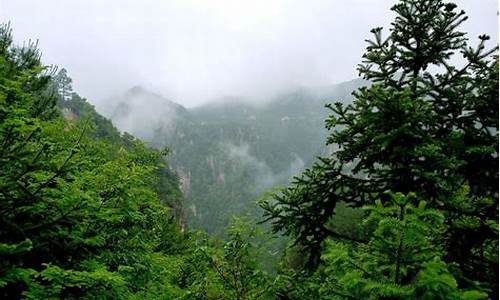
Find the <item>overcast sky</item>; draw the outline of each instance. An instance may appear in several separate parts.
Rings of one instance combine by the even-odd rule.
[[[369,30],[377,25],[387,28],[393,16],[389,9],[395,1],[381,0],[193,0],[0,0],[0,21],[11,21],[15,38],[18,43],[28,39],[38,39],[44,62],[66,68],[74,81],[74,89],[94,103],[125,90],[134,85],[142,85],[162,94],[183,105],[194,106],[211,98],[226,95],[240,95],[251,97],[271,94],[296,85],[324,85],[350,80],[357,76],[356,67],[365,48],[364,39],[370,37]],[[462,28],[474,39],[481,33],[489,33],[497,42],[497,0],[462,0],[456,2],[466,11],[470,18]]]

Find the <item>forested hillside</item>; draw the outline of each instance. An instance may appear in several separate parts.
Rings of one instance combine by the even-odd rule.
[[[228,224],[232,215],[255,211],[255,201],[262,192],[287,183],[291,178],[310,166],[317,155],[326,154],[324,121],[328,112],[324,105],[333,100],[351,101],[351,91],[365,84],[363,80],[352,81],[327,87],[307,88],[298,88],[292,92],[278,96],[259,105],[250,104],[249,100],[236,97],[229,97],[218,99],[201,106],[187,109],[165,98],[139,87],[135,87],[109,102],[104,110],[120,130],[127,131],[139,137],[155,148],[168,147],[173,151],[168,160],[181,178],[183,190],[186,198],[185,213],[189,224],[194,228],[201,228],[213,233],[221,233]]]
[[[93,105],[72,90],[72,79],[68,76],[67,71],[63,68],[55,73],[47,87],[47,91],[57,99],[56,104],[58,110],[64,119],[70,122],[87,122],[92,129],[94,138],[106,141],[106,142],[129,149],[138,141],[135,137],[126,132],[122,134],[116,129],[110,120],[97,113]],[[184,227],[185,225],[185,220],[182,206],[184,201],[179,182],[178,177],[174,171],[164,163],[164,159],[169,150],[165,149],[157,149],[163,151],[164,155],[158,162],[164,164],[159,166],[155,173],[158,178],[155,188],[162,203],[172,208],[179,223]]]
[[[16,299],[20,297],[32,299],[65,298],[121,298],[127,295],[144,294],[144,288],[158,271],[145,266],[157,266],[162,254],[173,241],[160,240],[161,236],[181,239],[176,213],[182,199],[177,179],[161,160],[167,152],[148,150],[143,143],[129,135],[121,135],[108,120],[97,114],[92,106],[71,90],[71,82],[64,69],[58,72],[41,64],[39,52],[34,45],[20,48],[11,45],[10,27],[4,25],[0,28],[1,98],[1,138],[2,142],[1,163],[1,238],[0,293],[3,299]]]
[[[127,133],[120,134],[109,120],[96,113],[92,105],[71,90],[71,80],[64,69],[58,71],[52,67],[44,66],[35,44],[19,47],[13,45],[10,27],[4,24],[0,28],[0,138],[1,144],[0,163],[0,299],[232,299],[243,293],[246,297],[271,297],[271,282],[261,263],[269,260],[269,254],[264,259],[261,245],[262,235],[256,227],[244,218],[236,220],[228,231],[228,240],[224,242],[200,233],[186,232],[185,227],[178,178],[165,164],[168,148],[161,151],[148,149],[144,143]],[[237,287],[227,280],[236,273]]]
[[[228,98],[190,110],[138,86],[129,90],[109,112],[115,123],[97,113],[92,104],[73,90],[67,70],[45,65],[35,43],[14,45],[10,25],[0,25],[0,299],[419,299],[474,300],[499,298],[498,231],[499,64],[498,47],[486,34],[474,41],[459,27],[468,17],[456,5],[440,0],[399,0],[392,8],[395,17],[388,30],[374,28],[358,70],[362,79],[318,90],[301,89],[258,106]],[[194,226],[185,226],[186,214]],[[123,134],[114,125],[131,131]],[[278,241],[288,243],[280,250]]]

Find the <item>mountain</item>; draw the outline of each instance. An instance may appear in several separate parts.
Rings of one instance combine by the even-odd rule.
[[[160,147],[168,146],[172,152],[169,158],[169,163],[178,173],[186,200],[184,207],[189,225],[196,228],[202,228],[212,233],[219,233],[228,223],[231,215],[254,210],[253,202],[263,192],[279,185],[284,185],[293,177],[312,164],[316,156],[326,152],[324,121],[329,111],[323,106],[327,103],[340,101],[345,102],[350,101],[352,91],[365,84],[361,79],[348,82],[330,86],[311,88],[299,88],[278,96],[262,104],[254,105],[247,99],[236,97],[227,97],[216,99],[198,107],[187,109],[159,95],[140,87],[133,88],[114,100],[115,106],[109,115],[113,122],[120,130],[129,132],[148,142],[151,146]]]
[[[106,116],[112,120],[114,125],[121,130],[132,134],[139,137],[149,144],[154,143],[153,138],[156,130],[173,131],[178,119],[184,117],[188,112],[184,107],[157,94],[149,91],[139,85],[127,90],[124,94],[105,100],[106,106],[100,111]]]
[[[134,136],[127,134],[121,134],[111,121],[97,112],[94,106],[75,92],[72,92],[70,87],[70,91],[66,91],[57,98],[57,107],[64,119],[69,122],[77,121],[83,119],[89,122],[93,137],[97,140],[102,140],[116,147],[122,147],[127,150],[133,149],[138,141]],[[183,198],[180,188],[179,179],[175,172],[169,166],[162,163],[162,167],[158,168],[155,173],[158,180],[153,188],[158,195],[162,204],[168,206],[181,228],[185,227],[185,219],[182,212]],[[117,110],[126,105],[133,104],[133,100],[138,101],[137,96],[142,93],[146,93],[146,91],[140,88],[133,88],[125,94],[124,102],[117,106]],[[61,91],[61,82],[67,82],[69,80],[64,69],[60,71],[51,84],[50,88],[57,91]],[[147,93],[150,99],[152,99],[156,105],[166,103],[157,95]],[[176,114],[183,114],[183,109],[180,105],[173,103],[169,103],[173,109],[176,108]],[[163,111],[169,111],[165,107]]]

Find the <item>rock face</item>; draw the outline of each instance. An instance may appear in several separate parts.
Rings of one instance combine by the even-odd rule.
[[[186,172],[182,167],[178,167],[176,170],[177,173],[179,177],[180,187],[180,188],[184,195],[188,195],[190,191],[191,177],[191,172],[189,171]]]
[[[62,108],[61,112],[64,118],[68,121],[73,121],[78,119],[78,116],[69,108],[65,107],[63,108]]]
[[[110,117],[120,130],[129,132],[140,137],[154,147],[168,146],[172,151],[167,161],[176,171],[180,179],[180,187],[186,197],[187,217],[190,226],[205,229],[212,233],[220,232],[227,225],[231,215],[249,210],[256,214],[254,201],[262,192],[278,185],[283,185],[313,162],[315,156],[326,153],[324,121],[328,113],[324,106],[327,102],[350,101],[352,90],[365,83],[361,79],[333,86],[310,89],[298,89],[270,100],[264,105],[256,106],[250,105],[248,100],[232,97],[222,98],[199,107],[187,109],[159,95],[150,92],[140,87],[134,87],[115,100],[116,106],[111,110]]]

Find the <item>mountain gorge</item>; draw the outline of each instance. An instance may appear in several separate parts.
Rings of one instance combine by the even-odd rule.
[[[187,109],[172,101],[141,87],[134,87],[123,94],[106,102],[108,106],[101,109],[102,113],[111,119],[119,130],[128,132],[144,140],[152,147],[159,148],[168,147],[171,152],[169,163],[180,177],[181,187],[185,197],[184,212],[191,227],[204,229],[212,233],[221,233],[228,224],[232,215],[245,213],[258,214],[255,208],[255,201],[261,193],[276,186],[283,185],[313,163],[315,157],[326,152],[324,121],[328,113],[325,104],[338,101],[347,102],[351,100],[351,92],[364,84],[364,80],[353,80],[348,82],[326,87],[306,88],[297,88],[256,105],[246,99],[238,97],[227,97],[219,98],[197,107]]]
[[[92,78],[96,89],[142,81],[163,86],[165,94],[192,91],[208,100],[198,107],[185,107],[177,103],[192,103],[197,97],[170,98],[137,85],[110,99],[87,99],[75,91],[66,69],[43,63],[37,41],[16,45],[9,22],[0,26],[0,299],[89,299],[272,300],[343,300],[347,299],[392,300],[476,300],[499,299],[499,55],[498,40],[491,48],[489,35],[480,35],[476,45],[459,29],[468,16],[452,2],[437,0],[399,0],[390,10],[396,17],[388,30],[376,26],[357,70],[361,78],[335,85],[291,88],[268,99],[230,96],[210,100],[208,90],[219,91],[216,82],[225,83],[235,93],[245,94],[237,85],[182,68],[185,75],[210,80],[194,89],[171,83],[166,75],[176,77],[170,65],[154,62],[171,75],[141,65],[134,76],[150,74],[155,80],[138,79],[119,84],[119,75],[99,82],[95,68],[100,63],[93,55]],[[190,53],[191,43],[178,45],[190,60],[199,60],[209,71],[221,71],[227,76],[236,76],[231,68],[217,67],[212,55]],[[257,60],[235,55],[234,60],[248,63],[246,89],[262,96],[267,92],[251,82],[266,79],[252,69]],[[152,50],[176,62],[180,57],[141,42],[137,54],[150,58]],[[84,40],[83,32],[98,41],[93,31],[64,31],[56,38],[58,43],[72,35]],[[286,79],[289,70],[269,65],[263,75]],[[126,32],[107,36],[105,41],[121,52],[131,49],[114,45]],[[338,59],[347,59],[345,42],[332,53]],[[94,53],[79,47],[75,61]],[[189,41],[196,37],[188,27],[180,26]],[[203,17],[183,10],[180,19]],[[357,23],[360,19],[357,5],[355,17],[337,9]],[[326,49],[318,48],[317,58],[326,57]],[[322,68],[345,75],[343,68]],[[454,60],[459,54],[465,59],[462,65]],[[275,57],[287,56],[290,46]],[[266,54],[268,44],[257,44]],[[337,36],[349,23],[329,36]],[[295,61],[307,64],[307,56]],[[126,54],[127,61],[139,58]],[[299,73],[310,74],[308,66]],[[91,23],[99,21],[92,13]]]

